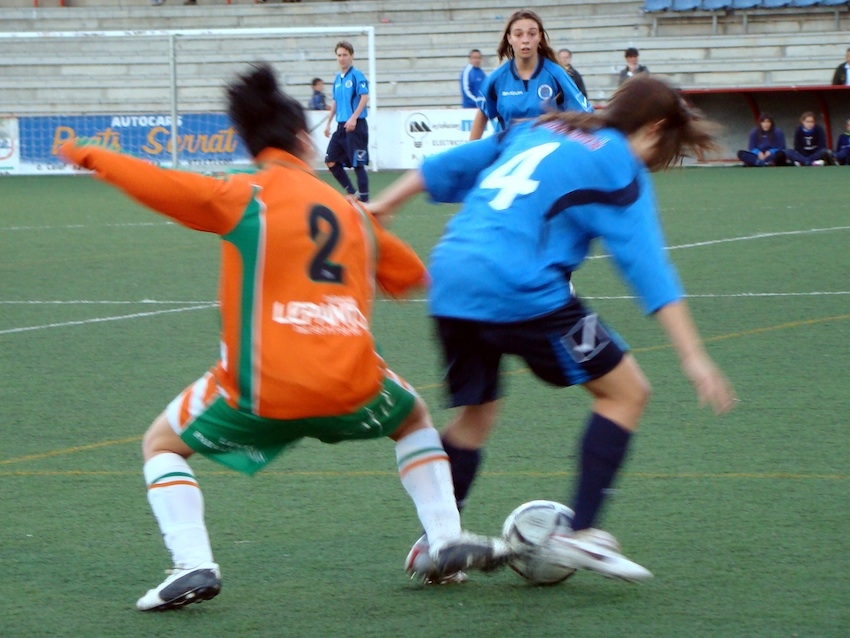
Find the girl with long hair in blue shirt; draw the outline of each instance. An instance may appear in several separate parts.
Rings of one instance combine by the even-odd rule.
[[[572,534],[552,539],[553,546],[565,564],[634,582],[651,577],[650,571],[624,557],[614,537],[594,527],[606,495],[619,471],[650,396],[650,385],[624,341],[577,296],[570,279],[587,257],[595,239],[601,239],[624,281],[632,288],[643,312],[653,316],[663,328],[700,402],[723,414],[736,400],[731,384],[708,355],[692,319],[674,266],[668,261],[649,172],[666,168],[683,157],[714,149],[712,125],[688,107],[674,89],[660,80],[642,73],[620,86],[602,113],[553,113],[516,125],[506,132],[425,159],[421,167],[399,178],[370,207],[385,222],[404,201],[425,190],[435,202],[463,202],[430,257],[429,307],[442,347],[451,405],[458,409],[441,436],[451,462],[456,497],[462,506],[482,460],[481,450],[497,420],[500,407],[500,361],[506,355],[520,356],[537,377],[558,388],[581,384],[594,400],[579,448],[579,475],[572,503],[575,512]],[[420,551],[428,538],[417,540]]]
[[[482,137],[489,119],[493,121],[496,130],[503,130],[519,119],[536,117],[548,111],[563,110],[574,110],[588,112],[593,110],[585,97],[557,60],[540,17],[533,11],[523,9],[513,13],[507,23],[497,51],[500,62],[507,57],[507,61],[486,78],[481,86],[481,102],[471,129],[470,140],[476,140]]]

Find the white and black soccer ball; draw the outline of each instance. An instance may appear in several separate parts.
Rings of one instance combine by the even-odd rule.
[[[510,546],[514,554],[508,564],[518,574],[531,583],[539,585],[550,585],[564,581],[576,572],[575,568],[560,563],[548,548],[549,539],[554,535],[571,533],[574,514],[573,510],[559,502],[544,500],[535,500],[524,503],[511,512],[503,524],[502,534]]]

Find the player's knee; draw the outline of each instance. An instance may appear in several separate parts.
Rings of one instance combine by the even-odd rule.
[[[480,447],[485,443],[497,421],[500,405],[500,401],[492,401],[484,404],[463,406],[457,409],[455,416],[443,431],[443,435],[456,446],[472,449]]]
[[[186,458],[192,454],[192,450],[183,442],[170,426],[164,413],[161,413],[149,427],[145,433],[142,440],[142,455],[145,462],[156,455],[167,452],[177,453]]]
[[[390,435],[391,439],[396,441],[420,429],[430,428],[434,427],[427,407],[422,399],[417,397],[413,408],[401,425]]]

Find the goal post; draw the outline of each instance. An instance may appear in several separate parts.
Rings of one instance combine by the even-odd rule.
[[[247,163],[251,160],[227,119],[224,86],[253,62],[267,62],[276,70],[281,87],[305,106],[311,94],[311,78],[323,78],[329,99],[333,79],[338,70],[333,46],[340,40],[349,40],[355,48],[355,65],[366,74],[369,84],[370,166],[377,171],[378,139],[375,128],[378,108],[375,28],[371,26],[338,26],[330,27],[194,29],[131,31],[81,31],[0,33],[0,135],[12,130],[18,139],[0,139],[0,172],[4,172],[5,148],[15,150],[18,172],[63,171],[54,151],[65,138],[79,137],[168,166],[204,170]],[[308,120],[321,160],[328,141],[320,124],[329,113],[308,111]]]

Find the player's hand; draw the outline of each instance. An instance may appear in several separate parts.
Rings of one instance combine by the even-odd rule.
[[[730,382],[709,357],[702,355],[695,355],[682,362],[683,371],[693,385],[699,400],[699,406],[710,405],[716,415],[725,413],[732,409],[738,401],[733,388]]]
[[[65,163],[77,166],[83,168],[88,168],[85,164],[85,146],[77,144],[77,138],[72,138],[61,145],[57,151],[57,157]]]
[[[362,205],[375,217],[382,227],[389,228],[395,217],[395,210],[380,200],[374,200]]]

